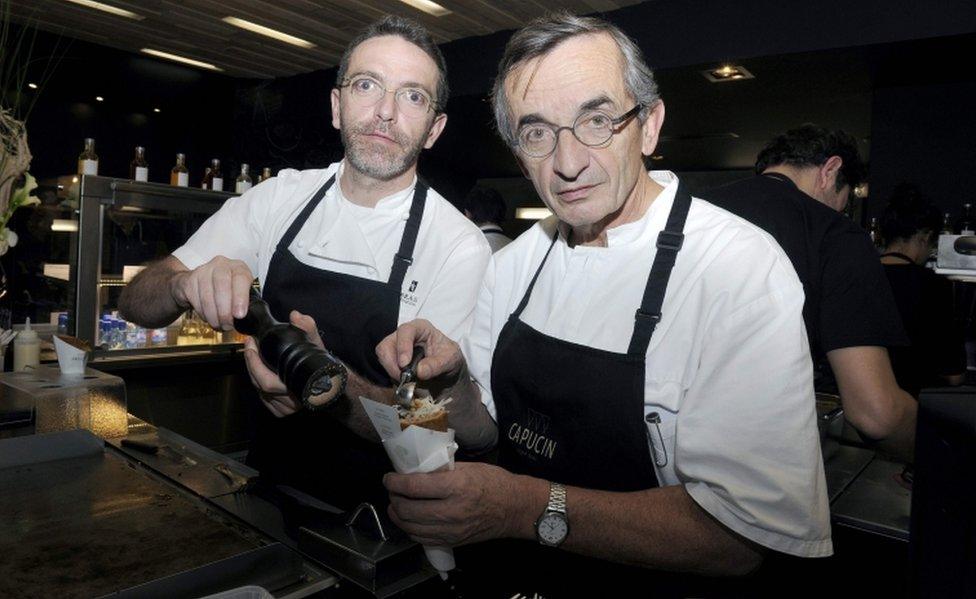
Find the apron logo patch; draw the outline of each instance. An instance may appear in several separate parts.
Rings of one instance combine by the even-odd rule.
[[[558,443],[547,436],[551,421],[549,417],[531,409],[526,409],[526,422],[525,426],[513,421],[507,433],[508,438],[516,447],[518,451],[531,457],[540,456],[550,460],[554,457]]]
[[[401,291],[401,301],[406,304],[410,306],[416,306],[418,302],[418,297],[414,293],[418,285],[418,280],[412,280],[406,292]]]

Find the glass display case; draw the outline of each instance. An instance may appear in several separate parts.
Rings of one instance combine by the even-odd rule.
[[[93,346],[95,363],[121,358],[158,357],[176,354],[228,352],[240,347],[236,334],[216,331],[189,312],[167,327],[148,330],[122,320],[118,313],[118,301],[123,288],[147,263],[164,257],[183,244],[195,230],[229,198],[236,194],[107,177],[83,175],[57,178],[57,207],[49,206],[50,238],[44,245],[49,249],[43,264],[43,277],[50,286],[63,288],[55,297],[48,318],[62,332],[75,335]]]

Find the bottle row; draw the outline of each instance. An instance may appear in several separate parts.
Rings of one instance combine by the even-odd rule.
[[[972,204],[968,203],[964,203],[959,217],[953,220],[951,212],[944,212],[942,219],[942,225],[938,235],[974,235],[976,230],[976,214],[974,214]],[[868,229],[868,233],[875,246],[879,248],[884,245],[884,241],[882,237],[880,220],[876,217],[871,217]]]
[[[97,340],[97,344],[100,348],[109,350],[132,349],[172,345],[193,345],[238,342],[243,342],[244,337],[235,331],[224,332],[215,330],[192,311],[188,312],[170,326],[154,329],[147,329],[125,320],[119,316],[117,310],[103,315],[100,319]],[[59,331],[62,325],[59,318]]]
[[[98,175],[98,157],[95,151],[95,140],[91,138],[85,138],[83,151],[78,157],[78,175]],[[220,160],[215,158],[211,162],[211,166],[206,168],[201,184],[202,189],[224,191],[224,178],[221,168]],[[145,157],[145,148],[137,145],[134,157],[130,164],[129,176],[132,180],[147,182],[148,178],[149,165]],[[170,172],[170,184],[176,186],[189,187],[189,171],[186,165],[185,154],[179,152],[176,156],[176,162]],[[239,175],[235,178],[234,191],[239,194],[243,193],[252,187],[253,182],[250,173],[248,164],[242,162]],[[270,168],[265,167],[258,179],[258,183],[272,177]]]

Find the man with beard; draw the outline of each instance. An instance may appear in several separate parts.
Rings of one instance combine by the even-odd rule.
[[[427,31],[411,20],[390,16],[371,25],[351,43],[341,59],[335,87],[331,93],[332,125],[340,130],[346,159],[321,170],[283,171],[239,197],[231,199],[180,248],[136,277],[123,293],[119,306],[126,318],[146,326],[164,326],[188,308],[198,311],[213,327],[228,330],[245,313],[255,273],[275,318],[298,325],[346,364],[349,376],[346,393],[322,411],[301,411],[278,377],[262,362],[252,338],[245,343],[246,365],[267,410],[258,410],[257,431],[247,458],[266,479],[311,493],[344,509],[364,500],[383,501],[381,476],[392,468],[382,448],[367,437],[375,436],[356,398],[362,396],[392,403],[392,383],[376,358],[375,345],[401,323],[419,317],[430,320],[456,339],[467,331],[481,280],[491,254],[480,230],[415,175],[420,151],[433,145],[445,127],[448,92],[444,59]]]

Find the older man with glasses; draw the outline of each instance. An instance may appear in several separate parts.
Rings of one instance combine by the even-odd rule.
[[[332,123],[340,132],[346,159],[321,170],[286,170],[227,203],[172,255],[146,269],[126,289],[119,304],[126,318],[150,327],[167,324],[187,309],[197,310],[214,328],[231,329],[234,318],[244,316],[255,274],[275,318],[300,326],[346,364],[349,376],[345,394],[321,411],[301,411],[278,377],[262,362],[251,339],[245,344],[246,365],[267,409],[258,410],[258,427],[247,457],[266,479],[305,491],[344,509],[366,500],[386,503],[381,477],[391,466],[363,412],[358,396],[392,403],[392,383],[376,358],[375,345],[405,320],[427,318],[453,338],[468,331],[477,293],[491,253],[479,229],[416,176],[420,151],[432,147],[446,125],[447,80],[444,59],[427,31],[409,19],[388,17],[369,26],[344,51],[331,97]]]
[[[407,363],[415,343],[427,348],[417,370],[421,379],[441,379],[451,397],[452,423],[461,439],[497,434],[498,465],[463,463],[451,472],[386,476],[392,519],[417,540],[429,545],[472,545],[458,551],[459,569],[478,578],[479,596],[580,597],[582,582],[606,584],[605,594],[664,597],[728,592],[729,580],[680,579],[651,569],[720,576],[745,574],[758,567],[767,551],[802,557],[828,556],[832,550],[826,491],[813,398],[811,363],[802,321],[803,289],[786,255],[769,235],[742,219],[691,196],[672,172],[646,172],[642,159],[655,150],[665,111],[652,75],[635,44],[616,27],[596,19],[555,14],[514,34],[500,63],[494,91],[496,126],[553,214],[496,254],[481,290],[471,333],[458,345],[426,320],[404,324],[378,347],[382,364],[395,376]]]

